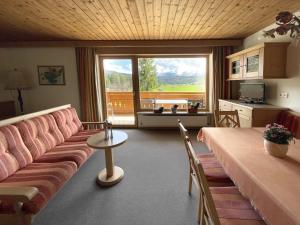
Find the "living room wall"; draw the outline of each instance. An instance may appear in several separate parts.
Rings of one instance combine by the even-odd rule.
[[[292,40],[288,35],[282,36],[276,35],[275,39],[263,37],[263,30],[268,30],[274,27],[275,24],[270,25],[272,26],[267,27],[260,31],[247,37],[244,41],[243,46],[247,48],[260,43],[265,42],[291,42],[288,48],[287,59],[287,66],[286,70],[287,78],[285,79],[272,79],[264,80],[266,87],[266,97],[267,103],[284,107],[287,107],[296,112],[300,112],[300,106],[299,102],[300,96],[300,40]],[[288,98],[282,98],[278,95],[283,92],[288,92]]]
[[[16,68],[22,71],[27,78],[34,84],[32,89],[23,91],[25,113],[28,113],[40,110],[65,104],[71,104],[80,112],[79,94],[77,73],[75,52],[75,48],[0,48],[0,101],[13,100],[16,102],[16,109],[19,110],[17,103],[17,95],[16,91],[10,91],[4,90],[9,71],[10,71]],[[65,70],[65,79],[66,85],[39,85],[37,66],[40,65],[63,65]]]

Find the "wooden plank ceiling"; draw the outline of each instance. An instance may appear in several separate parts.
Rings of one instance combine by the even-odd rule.
[[[147,40],[163,39],[162,40],[178,39],[243,38],[257,31],[274,22],[274,18],[279,11],[288,10],[294,12],[300,9],[300,0],[295,0],[0,0],[0,26],[1,32],[0,41],[29,40]]]

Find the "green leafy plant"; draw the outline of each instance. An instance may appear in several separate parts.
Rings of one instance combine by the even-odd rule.
[[[288,129],[281,125],[274,123],[267,125],[263,135],[265,139],[271,142],[273,142],[277,144],[288,144],[292,141],[294,141],[294,138],[292,134]]]

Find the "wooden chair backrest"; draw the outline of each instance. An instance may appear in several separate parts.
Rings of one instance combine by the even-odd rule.
[[[185,145],[189,160],[189,161],[191,160],[191,156],[190,156],[187,148],[186,137],[188,136],[188,132],[187,130],[183,125],[179,119],[178,118],[178,123],[181,135]]]
[[[185,139],[185,138],[187,135],[187,130],[183,125],[179,119],[178,118],[178,123],[181,135],[183,139],[184,141]]]
[[[188,136],[185,137],[185,138],[187,145],[187,152],[188,150],[190,157],[191,155],[191,162],[193,170],[195,174],[197,183],[198,183],[200,194],[201,209],[200,216],[200,224],[213,225],[221,225],[211,193],[209,189],[209,186],[205,176],[203,168],[197,157],[197,156],[194,150],[191,142]]]
[[[237,110],[231,111],[221,111],[215,110],[214,114],[216,127],[231,127],[235,128],[236,127],[240,127],[240,122],[238,112]]]

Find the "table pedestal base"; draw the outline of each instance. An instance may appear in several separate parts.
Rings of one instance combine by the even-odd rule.
[[[116,184],[121,181],[124,176],[124,172],[122,168],[115,166],[113,168],[113,175],[109,177],[107,177],[107,173],[106,169],[103,169],[98,175],[97,179],[97,183],[102,186],[111,186],[115,184]]]

